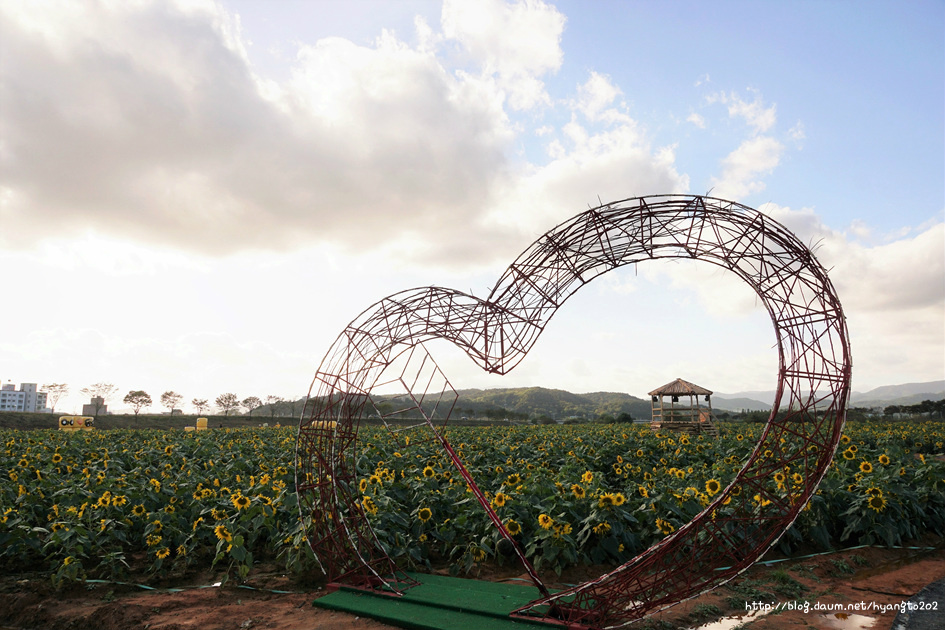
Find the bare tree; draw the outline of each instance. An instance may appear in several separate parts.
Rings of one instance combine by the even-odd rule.
[[[252,411],[261,406],[262,402],[257,396],[251,396],[244,399],[241,404],[243,407],[247,409],[248,415],[252,415]]]
[[[208,399],[200,399],[194,398],[191,402],[192,406],[196,408],[198,415],[203,415],[205,411],[209,406]]]
[[[183,398],[183,396],[173,391],[167,391],[161,395],[161,404],[169,409],[169,411],[172,415],[174,410]]]
[[[215,404],[224,412],[224,416],[228,416],[229,412],[239,407],[239,402],[236,394],[230,393],[222,394],[215,399]]]
[[[306,395],[305,397],[298,399],[293,399],[289,401],[289,404],[291,415],[294,418],[299,416],[299,412],[303,409],[308,399]]]
[[[47,392],[47,402],[49,403],[53,413],[55,412],[55,408],[62,396],[66,395],[69,390],[67,384],[52,383],[54,384],[50,384],[44,385],[41,390]]]
[[[284,401],[282,397],[277,396],[273,395],[267,395],[265,401],[269,408],[270,416],[271,420],[274,419],[277,410],[277,406],[281,405]]]
[[[132,390],[124,397],[123,402],[129,405],[133,408],[135,416],[137,416],[142,408],[151,406],[153,404],[150,395],[141,390]]]
[[[82,389],[79,392],[90,397],[90,404],[93,405],[93,414],[96,419],[101,410],[106,407],[108,401],[117,391],[117,387],[109,383],[98,383]]]

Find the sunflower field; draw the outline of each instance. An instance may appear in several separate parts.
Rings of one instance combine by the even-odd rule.
[[[299,518],[293,468],[294,428],[262,428],[206,431],[119,430],[82,432],[0,430],[0,567],[9,573],[43,569],[56,584],[90,578],[114,579],[147,573],[156,579],[197,569],[214,569],[236,580],[247,577],[256,562],[279,563],[294,574],[315,568]],[[560,571],[576,565],[619,565],[690,520],[733,478],[761,435],[762,425],[723,424],[720,438],[655,433],[641,425],[454,427],[447,436],[496,511],[538,570]],[[780,543],[783,552],[810,545],[826,549],[870,543],[896,545],[925,534],[945,534],[945,461],[945,425],[938,423],[848,423],[833,464],[815,496]],[[406,444],[395,442],[384,428],[362,427],[359,461],[361,504],[390,556],[409,569],[448,566],[463,574],[482,564],[509,562],[497,532],[445,454],[418,430]],[[798,475],[778,473],[772,481],[787,491],[801,482]]]

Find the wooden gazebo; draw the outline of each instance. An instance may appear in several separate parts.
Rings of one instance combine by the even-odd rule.
[[[712,391],[679,378],[650,392],[652,408],[651,428],[655,431],[663,429],[690,433],[705,433],[714,437],[718,435],[718,430],[713,421],[711,402]]]

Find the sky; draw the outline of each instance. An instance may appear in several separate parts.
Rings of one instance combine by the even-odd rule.
[[[219,395],[302,397],[332,342],[349,322],[377,301],[400,290],[437,284],[486,297],[504,269],[540,235],[591,206],[631,197],[665,193],[708,194],[754,207],[790,228],[829,270],[851,332],[854,390],[945,378],[945,3],[934,1],[663,2],[341,1],[272,0],[0,1],[0,378],[5,383],[67,383],[71,392],[56,411],[80,411],[83,387],[108,382],[118,389],[108,407],[121,410],[126,392],[145,389],[156,403],[165,390],[212,401]],[[543,386],[578,392],[617,391],[639,396],[679,376],[722,394],[776,388],[777,358],[772,322],[748,285],[705,262],[675,263],[660,260],[607,273],[562,305],[524,361],[504,377],[486,374],[446,341],[432,342],[428,348],[455,388]]]

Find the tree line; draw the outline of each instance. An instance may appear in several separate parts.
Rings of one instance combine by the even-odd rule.
[[[242,409],[250,416],[259,408],[267,405],[270,417],[287,413],[292,417],[296,416],[301,410],[304,400],[287,400],[277,395],[268,395],[263,398],[256,396],[249,396],[240,400],[236,393],[223,393],[214,400],[216,407],[225,417]],[[119,390],[115,385],[108,383],[97,383],[78,391],[89,398],[96,417]],[[143,410],[154,405],[154,401],[149,393],[143,390],[130,390],[121,401],[130,407],[136,417]],[[68,384],[53,383],[45,385],[40,389],[47,394],[47,401],[53,412],[60,399],[69,392]],[[185,396],[170,389],[159,396],[160,405],[168,409],[171,414],[178,409]],[[194,398],[189,402],[196,410],[198,415],[203,415],[212,408],[208,399]]]
[[[892,416],[897,414],[916,415],[927,415],[934,417],[942,418],[945,414],[945,399],[935,401],[929,400],[924,400],[919,403],[911,405],[890,405],[884,408],[883,412],[885,416]]]

